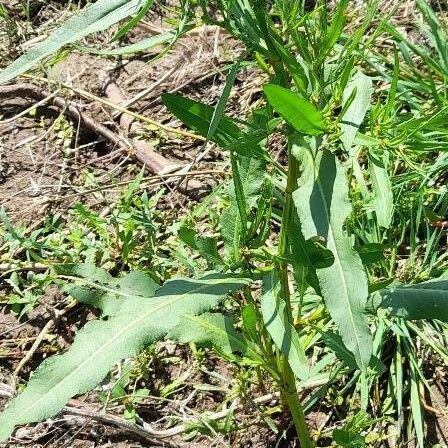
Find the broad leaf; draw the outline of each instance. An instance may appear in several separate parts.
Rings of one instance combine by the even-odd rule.
[[[72,275],[78,275],[84,277],[74,284],[66,285],[63,289],[77,300],[82,303],[88,304],[102,310],[102,317],[115,315],[118,311],[124,300],[137,297],[152,297],[155,293],[159,286],[145,273],[136,271],[128,273],[124,277],[114,278],[104,271],[94,266],[86,265],[76,265],[69,270]],[[68,269],[62,270],[67,273]]]
[[[344,113],[342,117],[341,128],[341,140],[346,150],[349,151],[355,140],[355,138],[359,128],[363,121],[369,107],[372,93],[372,79],[361,72],[356,72],[356,73],[349,82],[344,91],[343,98],[343,105]]]
[[[395,285],[381,290],[372,295],[369,301],[369,306],[373,311],[379,308],[386,308],[392,315],[410,320],[431,319],[437,319],[443,321],[448,322],[448,279],[444,278],[438,279],[411,285]]]
[[[111,367],[121,359],[135,355],[148,344],[163,337],[177,324],[184,313],[201,313],[215,306],[228,292],[238,290],[249,282],[245,279],[235,278],[225,275],[211,274],[200,279],[176,279],[169,281],[157,291],[154,297],[137,297],[124,301],[115,315],[107,320],[98,320],[90,322],[78,333],[72,346],[65,354],[53,356],[43,362],[33,375],[24,391],[10,403],[6,410],[0,416],[0,441],[6,440],[16,425],[39,421],[57,414],[71,397],[84,393],[96,386],[106,375]]]
[[[306,380],[310,375],[310,371],[306,356],[297,332],[295,328],[289,323],[285,311],[286,303],[280,296],[280,287],[278,279],[273,271],[263,278],[263,293],[261,301],[261,311],[266,328],[278,349],[285,355],[292,370],[297,377],[302,380]]]
[[[178,95],[166,93],[162,95],[162,100],[167,109],[187,126],[205,138],[211,137],[210,139],[224,149],[232,150],[244,156],[253,156],[262,159],[267,159],[267,154],[259,144],[260,139],[255,140],[241,130],[231,118],[222,114],[218,123],[213,123],[214,119],[216,108],[194,100]],[[212,125],[213,135],[208,135]]]
[[[359,254],[364,265],[368,265],[384,260],[384,251],[391,247],[385,244],[377,243],[368,243],[361,246],[356,246],[355,248],[358,253]]]
[[[104,30],[123,19],[138,12],[139,9],[145,4],[146,0],[98,0],[94,3],[87,6],[78,14],[70,19],[46,39],[35,46],[12,63],[6,68],[0,72],[0,84],[4,83],[24,73],[33,67],[44,58],[56,52],[66,45],[77,41],[90,34]]]
[[[273,108],[296,130],[308,135],[321,135],[325,130],[325,124],[323,116],[319,110],[311,103],[307,100],[288,90],[280,86],[272,84],[268,84],[264,86],[264,94]]]
[[[372,355],[372,338],[364,311],[368,295],[368,286],[366,274],[359,256],[352,247],[350,238],[344,233],[343,226],[351,211],[351,206],[348,200],[348,189],[344,170],[333,154],[326,150],[316,152],[304,141],[302,146],[295,144],[292,150],[300,163],[302,174],[299,180],[299,187],[292,195],[302,227],[303,235],[307,239],[317,236],[325,239],[327,249],[331,250],[334,256],[334,262],[331,266],[316,270],[322,295],[330,313],[338,327],[344,343],[353,354],[359,367],[365,371]]]
[[[187,314],[182,317],[180,323],[174,328],[170,332],[167,337],[183,343],[193,342],[199,345],[215,349],[227,357],[232,358],[233,353],[239,353],[255,361],[259,356],[254,345],[245,339],[243,335],[235,330],[235,321],[232,317],[217,313],[205,313],[198,316]]]

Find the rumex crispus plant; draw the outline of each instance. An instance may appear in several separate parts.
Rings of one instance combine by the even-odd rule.
[[[379,307],[402,319],[440,319],[448,317],[447,281],[437,280],[411,286],[370,283],[365,266],[381,252],[380,241],[358,246],[348,224],[353,212],[349,197],[354,184],[365,184],[357,158],[361,150],[367,159],[372,201],[370,217],[379,228],[388,229],[392,223],[393,200],[388,172],[388,152],[395,142],[384,142],[385,133],[376,123],[385,123],[384,130],[393,127],[398,71],[397,60],[388,97],[371,109],[371,120],[365,120],[372,104],[372,79],[361,70],[365,51],[380,31],[371,28],[377,4],[371,3],[359,28],[349,34],[343,33],[349,2],[342,0],[331,13],[324,0],[309,12],[301,2],[280,0],[274,2],[241,0],[199,1],[194,5],[201,9],[204,22],[221,26],[247,46],[246,65],[256,65],[265,72],[264,106],[254,109],[244,122],[223,114],[243,61],[234,62],[217,105],[211,106],[178,95],[166,94],[161,98],[166,107],[189,128],[229,153],[233,177],[228,194],[229,204],[221,216],[220,229],[225,251],[218,251],[217,239],[202,237],[187,223],[181,228],[180,237],[203,256],[213,271],[198,279],[171,279],[162,286],[138,271],[118,278],[91,266],[60,266],[60,273],[76,282],[67,290],[75,299],[101,309],[101,318],[85,325],[66,354],[49,357],[34,373],[24,391],[15,398],[0,416],[0,440],[5,440],[17,425],[38,421],[57,414],[71,397],[96,387],[114,363],[137,353],[149,343],[164,338],[212,346],[229,359],[247,362],[266,372],[279,387],[284,405],[289,409],[302,447],[307,448],[314,444],[306,423],[304,407],[298,396],[297,384],[323,374],[331,380],[340,373],[351,373],[360,378],[362,406],[366,408],[368,389],[383,367],[374,354],[374,343],[370,326]],[[100,31],[133,14],[137,15],[116,34],[122,37],[150,8],[152,1],[99,1],[87,7],[47,39],[0,73],[0,82],[6,82],[32,68],[38,61],[93,32]],[[160,42],[171,43],[190,27],[192,5],[184,1],[178,30],[140,45],[140,50]],[[239,306],[233,317],[215,311],[227,293],[238,293]],[[281,136],[288,160],[285,167],[273,158],[269,149],[273,134]],[[311,363],[308,356],[318,342],[324,347],[316,362]],[[274,246],[266,244],[278,227]],[[261,290],[250,287],[262,283]]]

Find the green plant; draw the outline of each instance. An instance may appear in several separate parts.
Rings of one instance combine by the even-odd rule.
[[[278,0],[272,5],[264,1],[226,0],[215,2],[198,1],[205,22],[218,24],[247,45],[249,65],[258,65],[267,78],[263,90],[267,104],[257,109],[242,123],[223,114],[241,65],[233,64],[218,102],[214,107],[177,95],[165,94],[162,99],[166,107],[187,126],[228,152],[233,175],[227,198],[228,204],[218,224],[225,251],[218,251],[217,238],[202,236],[186,222],[179,228],[179,238],[205,258],[208,266],[216,272],[197,279],[170,279],[161,287],[149,276],[135,272],[116,278],[92,266],[80,265],[55,267],[60,279],[76,281],[68,292],[79,301],[100,308],[103,317],[86,325],[66,354],[49,358],[34,374],[27,387],[0,416],[0,440],[8,437],[16,425],[41,420],[60,411],[69,398],[93,388],[107,373],[113,362],[134,355],[152,341],[165,337],[215,348],[224,358],[266,371],[281,390],[282,402],[290,411],[302,448],[314,446],[305,419],[305,409],[319,398],[319,391],[304,405],[298,397],[297,383],[324,374],[351,373],[358,383],[360,408],[367,409],[369,389],[383,370],[380,360],[384,326],[372,336],[369,322],[386,309],[398,319],[447,319],[447,280],[441,279],[410,286],[392,285],[382,278],[378,281],[365,266],[383,261],[383,232],[391,231],[394,207],[389,170],[391,154],[432,128],[438,117],[409,117],[405,120],[395,117],[400,62],[396,53],[389,95],[372,106],[372,79],[361,71],[361,64],[378,31],[371,29],[377,3],[370,3],[361,26],[350,35],[343,32],[348,0],[342,0],[331,14],[324,0],[310,13],[298,1]],[[28,70],[46,56],[94,31],[99,31],[150,4],[142,1],[98,1],[0,74],[2,83]],[[352,438],[353,428],[364,427],[364,421],[354,421],[334,434],[336,442],[346,446],[362,446],[363,437]],[[269,150],[272,135],[279,134],[288,152],[286,168],[274,160]],[[122,258],[129,262],[134,236],[118,218],[114,223],[124,248]],[[355,226],[351,198],[356,207],[358,195],[370,205],[363,217],[370,227],[362,232]],[[229,292],[238,292],[233,316],[213,310]],[[310,365],[308,354],[318,342],[323,348],[317,361]],[[411,400],[416,409],[420,404],[416,381],[411,382]],[[81,207],[77,211],[101,230],[103,224]],[[267,244],[274,224],[280,228],[274,246]],[[262,292],[255,293],[249,283],[262,280]],[[366,158],[369,187],[359,160]],[[118,33],[123,34],[135,24],[142,12]],[[184,25],[189,19],[188,5],[184,3]],[[411,373],[416,379],[418,363],[414,362]],[[422,439],[421,423],[416,429],[420,444]],[[77,26],[87,20],[81,32]]]

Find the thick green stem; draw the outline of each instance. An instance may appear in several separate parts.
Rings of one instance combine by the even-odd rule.
[[[310,436],[302,405],[299,398],[297,389],[296,387],[294,375],[288,363],[287,359],[283,356],[283,371],[285,386],[282,390],[283,399],[285,400],[291,413],[298,437],[301,448],[313,448],[314,444]]]
[[[279,245],[278,254],[281,261],[278,267],[282,296],[287,304],[286,309],[286,317],[291,325],[294,325],[292,313],[288,275],[288,265],[284,260],[288,254],[288,245],[287,224],[293,216],[294,206],[292,199],[292,193],[297,188],[298,164],[291,152],[291,146],[289,143],[288,148],[288,160],[289,158],[287,185],[285,192],[285,200],[282,221],[282,225],[279,238]],[[312,448],[314,445],[309,433],[302,405],[299,398],[294,375],[292,370],[285,355],[282,355],[281,363],[282,379],[282,394],[284,402],[287,404],[292,416],[297,433],[301,448]]]

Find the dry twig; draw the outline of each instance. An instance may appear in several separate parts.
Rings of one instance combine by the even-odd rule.
[[[50,103],[79,123],[84,128],[102,137],[116,146],[126,151],[131,153],[136,160],[148,168],[149,171],[156,174],[161,174],[164,170],[173,168],[173,164],[165,158],[146,145],[143,148],[140,144],[135,147],[122,137],[118,135],[102,124],[85,112],[81,111],[77,105],[58,96],[54,96]],[[51,97],[51,94],[37,85],[25,83],[13,84],[15,85],[0,86],[0,99],[4,99],[14,97],[24,97],[39,101]]]

